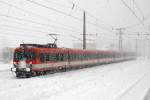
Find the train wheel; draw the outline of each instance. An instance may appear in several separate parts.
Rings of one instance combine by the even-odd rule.
[[[36,72],[32,71],[32,75],[33,77],[37,75]]]
[[[67,68],[65,66],[63,69],[62,67],[62,72],[66,72],[67,70]]]

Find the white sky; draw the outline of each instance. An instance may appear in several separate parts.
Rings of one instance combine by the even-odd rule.
[[[87,23],[87,34],[93,34],[98,33],[98,36],[87,36],[88,39],[96,40],[97,44],[98,44],[98,48],[102,48],[107,46],[111,43],[117,44],[116,30],[111,30],[116,28],[130,26],[140,23],[136,18],[123,3],[119,0],[62,0],[29,0],[34,1],[51,8],[48,9],[32,3],[27,0],[0,0],[0,46],[17,46],[21,43],[45,43],[50,42],[50,38],[47,34],[51,33],[54,34],[60,34],[58,37],[58,45],[62,47],[72,47],[72,44],[79,41],[79,39],[82,39],[82,22],[72,18],[73,17],[66,16],[50,9],[53,8],[69,15],[77,17],[81,19],[83,15],[83,11],[76,6],[75,6],[73,10],[71,9],[73,5],[71,2],[73,2],[82,8],[86,9],[87,13],[87,21],[96,24],[102,27],[96,27]],[[128,5],[136,14],[142,21],[143,15],[145,19],[146,19],[144,23],[147,29],[150,21],[150,0],[124,0]],[[142,32],[142,34],[147,31],[140,25],[130,29],[125,30],[131,33],[132,32]],[[104,30],[109,28],[111,31]],[[19,17],[19,20],[14,19]],[[98,18],[97,21],[94,17]]]

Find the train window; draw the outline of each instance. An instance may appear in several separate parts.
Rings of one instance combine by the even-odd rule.
[[[71,55],[71,60],[74,60],[74,54]]]
[[[66,54],[64,54],[64,60],[68,60],[68,55]]]
[[[68,59],[68,55],[64,54],[61,54],[61,61],[64,61]]]
[[[75,54],[71,54],[70,56],[70,60],[75,60]]]
[[[23,60],[23,52],[15,52],[14,57],[15,60]]]
[[[45,61],[49,61],[50,59],[49,54],[45,54],[44,58],[45,56]]]
[[[78,59],[81,60],[81,54],[78,54]]]
[[[52,54],[44,53],[46,54],[41,54],[40,60],[42,61],[40,62],[51,61],[56,61],[57,59],[56,54]]]
[[[61,54],[57,54],[57,58],[56,56],[57,60],[57,61],[61,61]]]
[[[35,53],[33,52],[26,52],[25,55],[26,59],[31,60],[35,59]]]
[[[75,55],[71,54],[71,60],[74,60],[74,56]]]
[[[19,60],[23,60],[25,57],[27,60],[31,60],[35,59],[35,53],[33,52],[24,52],[26,53],[22,52],[15,52],[14,57],[14,59]]]
[[[40,61],[43,62],[44,62],[44,54],[40,54]]]
[[[60,61],[62,61],[64,60],[63,54],[59,54],[60,56],[59,55],[60,59],[59,57]]]
[[[47,61],[48,57],[47,59],[47,54],[42,54],[42,60],[43,62]]]
[[[99,54],[99,58],[103,58],[103,54]]]
[[[69,54],[69,58],[71,61],[72,57],[71,54]]]
[[[57,59],[56,54],[49,54],[49,60],[52,61],[56,61]]]

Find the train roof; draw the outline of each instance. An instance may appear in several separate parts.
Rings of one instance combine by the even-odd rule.
[[[20,47],[32,47],[45,48],[57,48],[57,45],[52,43],[47,43],[49,44],[20,44]]]
[[[49,51],[50,48],[52,50],[50,51],[56,52],[54,51],[59,52],[57,51],[61,52],[65,52],[66,50],[70,50],[70,52],[74,53],[72,52],[76,53],[83,52],[92,54],[97,52],[98,54],[98,52],[105,53],[130,53],[125,51],[120,51],[106,50],[85,50],[81,49],[67,48],[58,48],[56,44],[50,43],[48,44],[20,44],[20,47],[16,48],[16,50],[19,50],[21,48],[27,48],[34,49],[42,51],[44,50],[45,51]]]

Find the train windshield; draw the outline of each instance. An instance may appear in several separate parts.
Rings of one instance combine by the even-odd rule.
[[[33,52],[24,52],[26,53],[22,52],[15,52],[14,57],[15,60],[24,60],[25,59],[30,60],[34,60],[35,58],[35,53]]]

